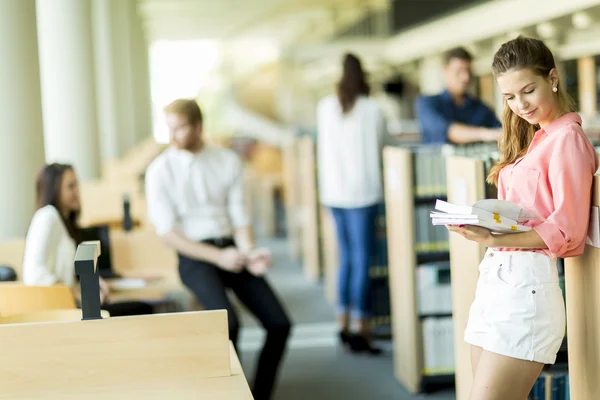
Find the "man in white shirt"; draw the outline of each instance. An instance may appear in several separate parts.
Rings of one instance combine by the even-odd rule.
[[[263,275],[270,262],[270,253],[263,249],[256,249],[248,215],[244,203],[242,162],[233,151],[204,143],[202,136],[202,114],[195,100],[179,99],[165,107],[166,120],[170,134],[170,147],[152,162],[146,173],[146,193],[149,218],[158,233],[166,243],[177,251],[179,256],[179,269],[181,280],[196,296],[200,304],[208,310],[224,309],[228,311],[229,332],[230,338],[236,347],[240,323],[226,293],[227,288],[231,289],[245,306],[258,318],[267,331],[267,337],[258,362],[253,389],[255,400],[268,400],[271,396],[279,365],[284,353],[291,326],[288,316]]]

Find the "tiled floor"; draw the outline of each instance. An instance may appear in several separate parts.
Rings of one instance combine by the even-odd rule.
[[[391,343],[380,343],[386,350],[384,355],[380,357],[358,356],[347,354],[337,345],[334,309],[325,299],[322,285],[308,282],[302,275],[300,266],[290,261],[284,240],[271,240],[263,243],[273,250],[276,266],[269,274],[269,279],[284,302],[295,324],[286,359],[281,372],[278,388],[275,400],[342,400],[382,400],[422,398],[440,400],[449,400],[455,398],[453,390],[438,392],[428,395],[410,396],[393,376],[393,364],[391,350]],[[245,326],[242,331],[240,344],[242,361],[247,376],[251,383],[256,352],[260,348],[263,338],[262,331],[251,317],[244,312],[243,320]]]

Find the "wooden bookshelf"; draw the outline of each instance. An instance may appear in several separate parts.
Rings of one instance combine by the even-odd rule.
[[[486,74],[479,77],[479,96],[482,101],[488,106],[494,109],[495,100],[495,96],[494,92],[495,82],[491,73],[490,74]]]
[[[478,278],[478,266],[486,251],[486,247],[456,235],[449,235],[451,275],[452,282],[460,282],[460,284],[452,284],[452,293],[454,332],[455,372],[456,398],[460,400],[468,400],[472,381],[472,376],[470,352],[470,345],[464,341],[464,334],[469,314],[470,307],[475,297],[475,291]],[[448,201],[452,203],[468,205],[485,198],[485,174],[484,161],[477,159],[451,156],[446,159]]]
[[[301,228],[298,214],[300,206],[299,195],[299,171],[298,142],[296,138],[292,138],[283,145],[283,193],[286,215],[287,238],[289,245],[289,254],[293,261],[299,261],[301,254]]]
[[[565,259],[565,273],[568,343],[569,363],[570,397],[577,400],[595,400],[600,399],[600,260],[600,249],[587,245],[583,256]],[[593,199],[593,206],[600,206],[600,176],[596,175],[594,180]]]
[[[339,265],[337,237],[335,223],[331,211],[326,207],[321,207],[321,230],[322,262],[325,293],[327,300],[332,304],[336,304],[337,300],[337,285]]]
[[[413,153],[410,148],[386,147],[384,153],[385,199],[388,242],[394,245],[388,245],[388,273],[391,309],[391,323],[394,351],[394,364],[395,376],[410,393],[425,391],[431,385],[452,383],[454,377],[451,370],[430,375],[425,373],[421,319],[418,313],[416,273],[418,263],[426,261],[434,262],[448,260],[448,252],[429,248],[427,252],[417,252],[415,214],[417,205],[421,203],[420,198],[415,198],[415,181]],[[438,196],[433,195],[427,196],[431,202]]]
[[[590,400],[600,398],[600,324],[600,260],[600,249],[588,246],[583,256],[565,259],[565,274],[567,317],[567,333],[570,387],[572,399]],[[450,254],[452,281],[461,283],[452,286],[456,369],[456,399],[468,399],[472,378],[470,347],[463,339],[469,311],[471,304],[474,299],[478,273],[477,267],[485,253],[485,247],[469,241],[457,235],[450,235]],[[447,157],[448,200],[453,203],[462,204],[471,204],[486,197],[485,172],[483,160],[459,157]],[[595,176],[593,206],[600,206],[600,176]]]
[[[385,200],[387,211],[387,236],[394,245],[388,247],[390,296],[392,316],[392,329],[394,352],[394,362],[395,376],[404,386],[407,390],[413,393],[420,391],[423,363],[421,336],[417,311],[415,279],[416,267],[414,210],[412,164],[412,153],[407,149],[387,147],[384,151],[385,193]]]
[[[582,57],[577,60],[578,78],[578,88],[580,112],[584,118],[595,118],[597,114],[597,95],[596,68],[594,56],[585,56],[587,57]]]
[[[314,141],[310,136],[305,136],[299,139],[298,148],[300,182],[301,244],[301,249],[304,275],[309,279],[316,282],[320,277],[320,258],[319,235],[319,213],[317,189],[316,162],[316,154]]]

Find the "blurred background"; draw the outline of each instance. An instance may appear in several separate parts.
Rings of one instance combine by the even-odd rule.
[[[492,57],[501,44],[520,35],[542,38],[556,57],[566,88],[576,101],[587,134],[596,146],[600,132],[600,0],[203,0],[0,0],[0,184],[0,264],[14,269],[19,282],[25,235],[35,208],[35,176],[44,162],[66,162],[74,165],[80,179],[83,208],[80,222],[83,227],[109,227],[103,250],[113,271],[161,275],[162,279],[135,287],[113,286],[114,298],[149,301],[161,312],[203,309],[179,282],[175,255],[156,238],[145,216],[144,175],[147,166],[168,145],[169,137],[162,108],[176,98],[195,98],[205,114],[205,135],[210,141],[233,149],[244,159],[248,204],[260,242],[274,252],[275,266],[268,274],[296,324],[279,380],[276,399],[466,399],[465,360],[454,348],[462,345],[461,330],[453,319],[459,287],[450,283],[450,266],[454,254],[447,236],[429,228],[427,214],[436,198],[451,198],[447,163],[434,161],[462,155],[482,171],[475,179],[483,197],[493,196],[482,180],[498,153],[495,145],[424,147],[414,105],[418,96],[436,94],[444,90],[443,52],[463,45],[473,56],[470,94],[487,104],[500,119],[503,101],[491,72]],[[385,351],[381,358],[347,354],[337,343],[335,318],[337,247],[331,214],[318,203],[317,172],[317,103],[335,90],[341,76],[342,57],[350,51],[362,60],[373,97],[382,109],[393,149],[405,149],[408,155],[390,152],[383,162],[387,197],[377,213],[377,251],[372,261],[373,336]],[[240,355],[247,377],[264,334],[254,320],[245,313]],[[567,374],[568,352],[565,344],[557,371]]]

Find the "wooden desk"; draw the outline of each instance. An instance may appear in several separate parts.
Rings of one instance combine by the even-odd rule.
[[[227,319],[225,310],[188,313],[114,318],[86,321],[5,325],[0,326],[0,341],[3,345],[0,367],[0,399],[167,399],[245,400],[253,398],[237,357],[227,337]]]

